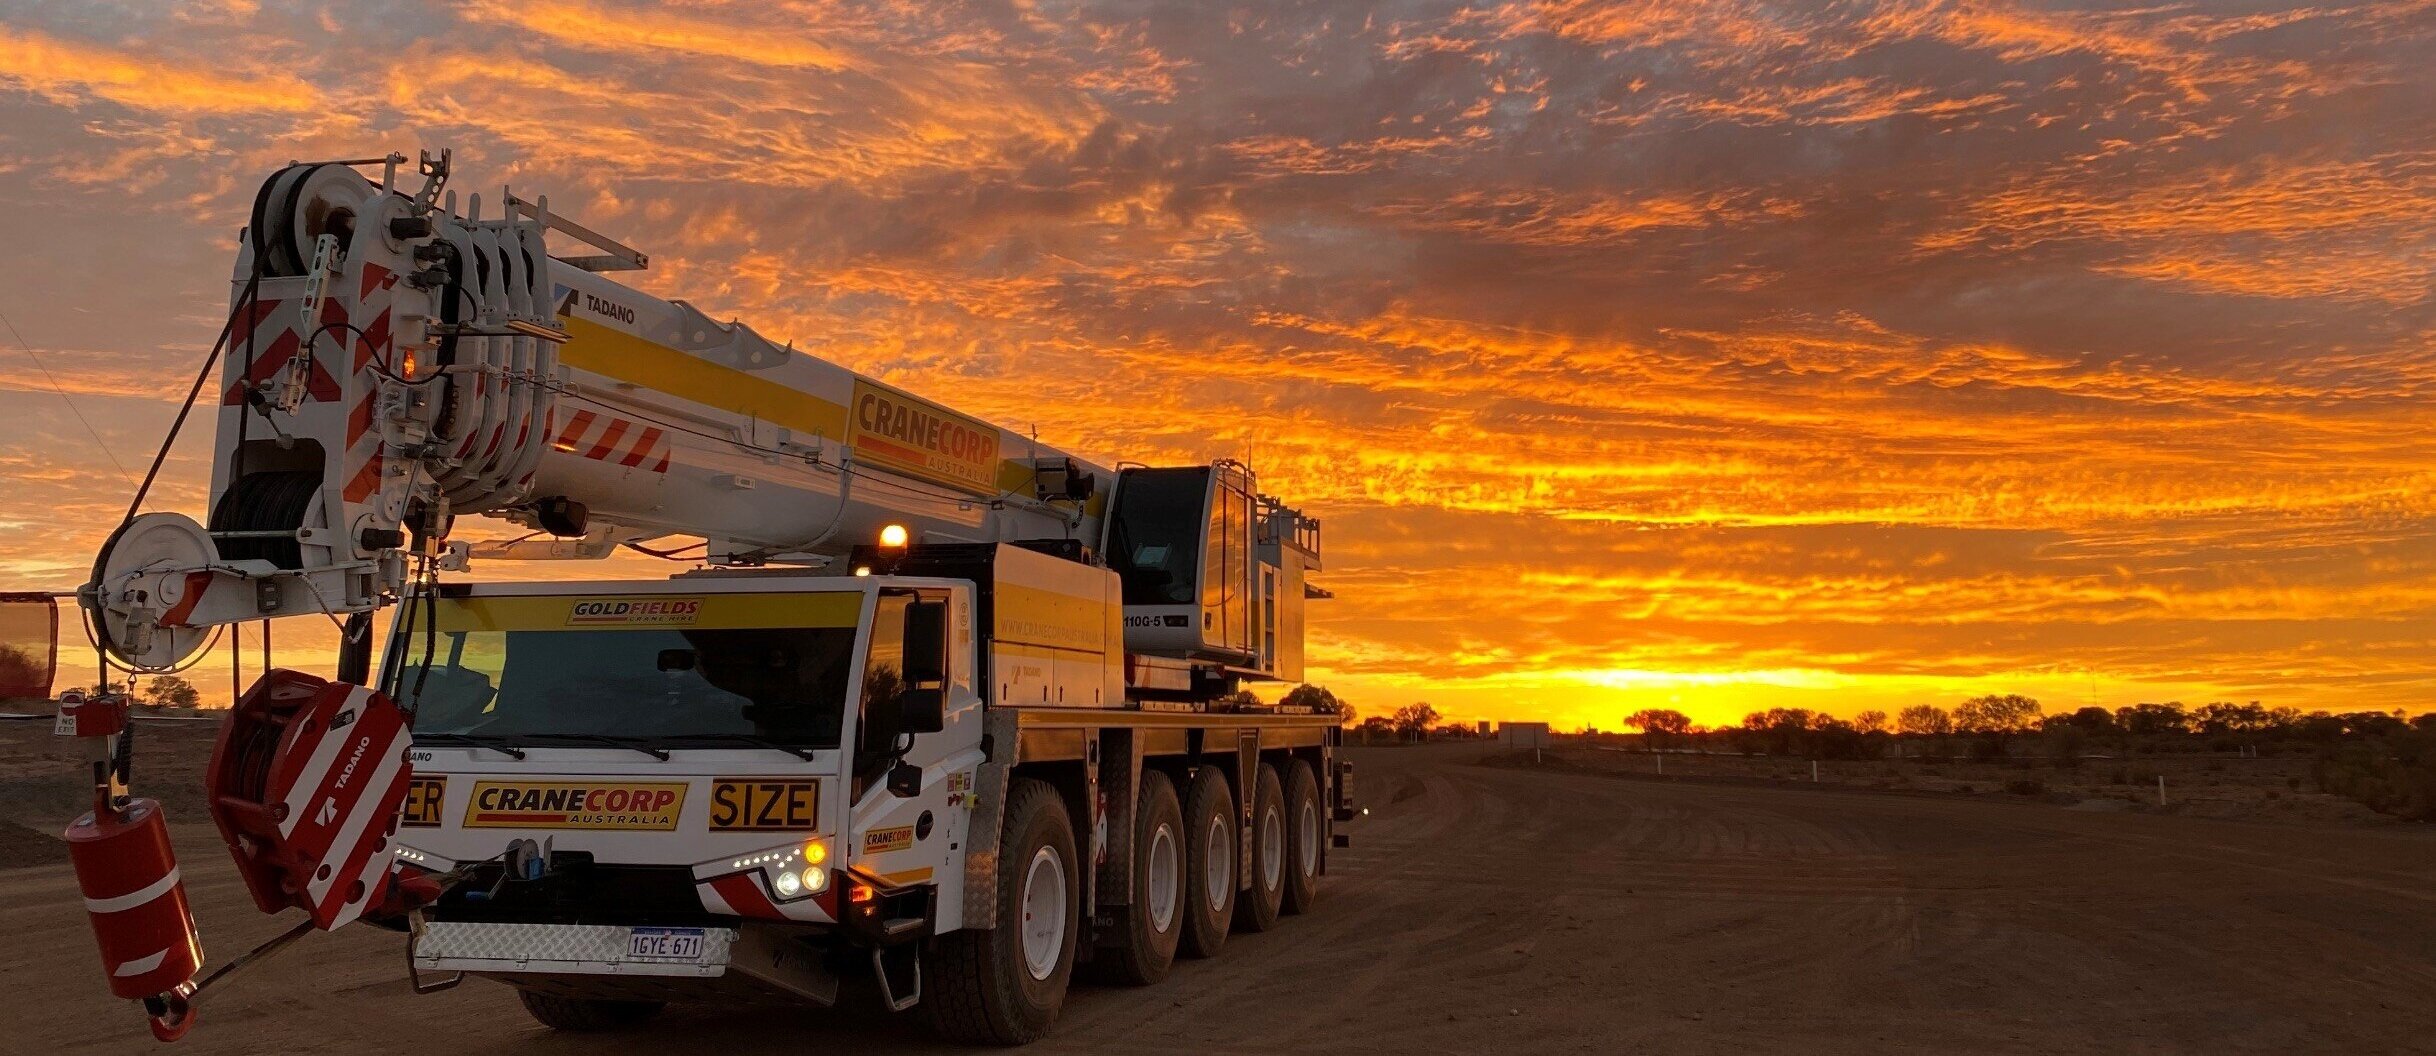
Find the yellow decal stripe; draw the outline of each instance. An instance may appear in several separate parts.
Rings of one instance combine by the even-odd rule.
[[[728,412],[843,442],[849,438],[849,409],[803,391],[578,317],[562,315],[557,318],[572,336],[559,350],[560,361],[568,366]],[[999,493],[1031,494],[1036,487],[1036,473],[1028,463],[1011,457],[999,461],[993,483]],[[963,490],[979,490],[984,469],[972,468],[968,479],[942,479],[933,471],[897,466]],[[997,428],[926,401],[918,401],[935,412],[998,434]],[[1097,517],[1105,496],[1095,493],[1085,512]],[[858,389],[893,392],[857,376]]]
[[[568,366],[799,431],[814,433],[835,440],[845,437],[847,416],[845,407],[793,388],[577,317],[560,316],[571,336],[559,351],[560,361]]]
[[[830,592],[719,594],[681,599],[699,602],[692,610],[663,619],[642,619],[619,623],[590,622],[577,616],[578,606],[590,603],[653,600],[652,595],[560,595],[442,599],[436,613],[440,631],[530,631],[659,629],[850,628],[859,624],[863,595],[858,592]]]

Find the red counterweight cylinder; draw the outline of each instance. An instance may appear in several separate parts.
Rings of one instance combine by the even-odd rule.
[[[202,966],[203,954],[158,801],[139,797],[129,802],[124,813],[92,812],[77,819],[64,834],[112,991],[120,997],[139,1000],[159,996],[189,981]]]

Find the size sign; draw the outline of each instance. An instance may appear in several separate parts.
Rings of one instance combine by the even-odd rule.
[[[404,827],[438,827],[442,820],[442,804],[445,796],[446,780],[444,776],[418,776],[411,778],[401,809],[400,825]]]
[[[813,829],[816,825],[818,780],[809,779],[719,779],[713,785],[708,826],[715,831],[792,831]]]

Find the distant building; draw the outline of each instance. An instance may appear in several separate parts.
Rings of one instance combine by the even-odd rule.
[[[1477,720],[1477,735],[1484,739],[1488,737],[1492,734],[1492,724],[1490,720]]]
[[[1497,735],[1500,745],[1516,748],[1545,748],[1550,746],[1551,727],[1546,722],[1506,722],[1500,724]]]

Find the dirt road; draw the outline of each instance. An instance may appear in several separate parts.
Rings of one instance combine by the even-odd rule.
[[[2405,829],[2334,831],[1864,793],[1697,786],[1481,767],[1476,747],[1358,750],[1362,787],[1375,812],[1335,860],[1320,909],[1267,935],[1238,936],[1218,961],[1184,963],[1165,985],[1141,990],[1079,988],[1056,1034],[1033,1053],[2153,1053],[2436,1052],[2436,833]],[[478,983],[428,998],[407,994],[400,937],[356,928],[315,940],[210,1000],[186,1053],[390,1052],[719,1054],[940,1052],[916,1023],[859,1006],[834,1012],[675,1010],[641,1033],[612,1039],[552,1035],[529,1023],[506,989]],[[64,865],[0,872],[0,1051],[32,1053],[156,1052],[132,1007],[106,999]],[[182,851],[213,955],[223,958],[278,928],[247,907],[218,848],[192,841]]]

